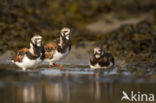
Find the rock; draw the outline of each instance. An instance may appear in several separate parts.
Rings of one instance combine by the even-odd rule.
[[[0,61],[4,61],[9,60],[12,58],[15,53],[15,52],[9,50],[4,53],[5,54],[0,55]]]

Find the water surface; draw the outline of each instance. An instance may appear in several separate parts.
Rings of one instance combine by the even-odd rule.
[[[1,103],[121,103],[122,91],[127,91],[125,92],[129,93],[133,90],[136,94],[139,90],[142,93],[147,93],[147,94],[151,93],[156,94],[156,81],[154,73],[146,75],[138,75],[127,70],[121,71],[119,73],[118,68],[113,68],[109,70],[102,70],[98,71],[96,70],[92,70],[86,65],[65,65],[64,69],[60,69],[56,68],[50,69],[45,66],[41,66],[40,68],[35,70],[31,70],[24,72],[19,69],[14,65],[9,63],[1,64],[0,75],[0,99]],[[124,103],[130,101],[124,100]]]

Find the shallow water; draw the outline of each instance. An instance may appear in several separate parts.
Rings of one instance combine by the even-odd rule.
[[[60,69],[56,68],[51,69],[45,68],[48,66],[42,66],[38,69],[34,70],[31,70],[24,72],[19,69],[14,65],[8,62],[8,63],[0,65],[1,69],[0,70],[0,99],[1,103],[61,103],[59,102],[68,103],[106,103],[110,102],[113,103],[130,102],[127,100],[121,101],[122,95],[122,90],[129,94],[132,90],[136,93],[140,92],[141,93],[153,94],[156,95],[156,79],[154,73],[142,76],[133,73],[127,70],[121,71],[119,73],[118,68],[113,68],[109,70],[92,70],[86,65],[65,65],[64,69]]]

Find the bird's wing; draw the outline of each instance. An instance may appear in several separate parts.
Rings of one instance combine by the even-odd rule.
[[[56,50],[57,48],[57,43],[55,42],[50,42],[52,43],[48,43],[44,46],[45,52],[51,52],[52,50]]]
[[[48,43],[44,46],[45,52],[45,58],[52,58],[54,53],[55,53],[56,50],[58,46],[56,42],[50,42],[52,43]]]
[[[26,53],[27,51],[28,53],[28,48],[23,48],[19,50],[17,54],[13,59],[14,62],[18,62],[16,61],[21,62],[23,58]]]
[[[90,57],[90,62],[91,64],[95,64],[95,61],[93,56]]]
[[[99,62],[101,63],[105,63],[109,60],[108,59],[107,57],[103,57],[99,59]]]

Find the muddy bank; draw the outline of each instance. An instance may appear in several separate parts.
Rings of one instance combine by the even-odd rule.
[[[84,29],[87,25],[95,21],[97,21],[102,14],[105,15],[112,13],[116,13],[118,18],[123,19],[131,17],[136,14],[135,19],[137,16],[137,14],[145,15],[154,11],[155,11],[156,7],[156,1],[154,0],[147,0],[149,1],[144,0],[140,2],[140,0],[125,0],[127,1],[121,0],[116,1],[112,0],[102,0],[98,1],[90,0],[90,2],[87,1],[89,0],[83,0],[75,1],[67,0],[69,1],[65,2],[62,0],[52,1],[54,0],[38,0],[37,2],[34,0],[29,1],[25,0],[5,0],[7,1],[2,0],[1,2],[0,0],[0,8],[1,6],[0,13],[0,39],[1,37],[0,46],[0,53],[4,53],[7,50],[16,50],[23,47],[27,47],[31,36],[35,34],[36,32],[43,36],[44,36],[44,38],[45,42],[49,41],[58,37],[60,29],[65,26],[71,27],[73,32],[73,36],[72,43],[75,44],[83,40],[88,41],[97,40],[101,37],[97,36],[99,35],[92,37],[90,31]],[[115,20],[115,18],[110,17],[111,20],[107,21],[109,25],[109,22]]]
[[[64,62],[80,64],[88,64],[89,60],[89,54],[92,53],[92,48],[98,45],[102,45],[105,47],[106,51],[111,51],[114,55],[116,59],[116,61],[121,60],[122,62],[123,63],[128,64],[129,69],[130,68],[145,68],[143,69],[151,68],[155,68],[156,66],[156,39],[156,34],[155,36],[156,30],[156,26],[154,17],[143,20],[136,24],[127,24],[120,27],[120,28],[108,33],[96,32],[89,32],[91,31],[86,32],[86,30],[81,30],[85,32],[84,34],[80,34],[84,36],[79,36],[78,31],[76,31],[74,36],[71,37],[74,41],[72,48],[72,50],[68,57],[64,60]],[[9,59],[15,54],[16,50],[14,51],[9,51],[3,54],[0,59],[2,60],[7,59]],[[88,42],[85,41],[89,40],[88,41]]]
[[[107,14],[100,15],[97,21],[94,21],[86,26],[86,29],[90,30],[88,31],[97,32],[108,33],[112,31],[120,28],[120,26],[127,24],[136,24],[140,22],[145,19],[145,18],[153,16],[150,13],[148,14],[149,13],[145,14],[147,13],[142,14],[138,14],[130,15],[126,17],[123,16],[127,15],[129,14],[122,15],[118,16],[120,15],[117,13],[109,13]]]
[[[148,2],[144,0],[140,2],[140,0],[125,0],[127,1],[120,0],[116,1],[112,0],[104,0],[96,1],[92,0],[89,2],[85,0],[74,1],[68,0],[68,2],[64,2],[63,0],[51,1],[53,0],[38,0],[37,2],[33,0],[32,1],[22,0],[24,1],[16,0],[8,0],[6,1],[0,1],[0,36],[1,39],[0,44],[0,54],[5,54],[1,56],[1,60],[7,57],[4,55],[9,55],[7,58],[12,56],[14,53],[9,54],[5,53],[7,50],[15,52],[19,49],[24,47],[28,47],[31,36],[37,33],[38,34],[42,35],[44,39],[44,43],[59,37],[59,31],[62,27],[67,26],[72,29],[72,45],[74,45],[73,51],[65,61],[67,62],[73,59],[72,63],[73,62],[77,63],[83,61],[86,65],[88,60],[88,55],[93,47],[97,45],[104,45],[107,51],[111,51],[115,56],[116,60],[120,60],[124,63],[129,65],[131,69],[132,67],[147,68],[156,68],[156,34],[156,11],[156,0],[149,0]],[[104,25],[98,24],[103,22],[104,20]],[[87,27],[91,24],[88,30]]]

